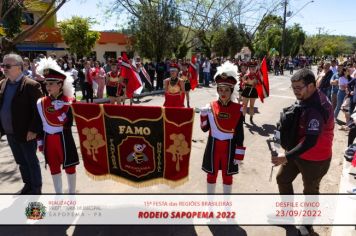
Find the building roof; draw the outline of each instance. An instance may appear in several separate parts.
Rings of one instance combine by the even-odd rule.
[[[116,43],[120,45],[124,45],[128,44],[129,40],[128,36],[124,34],[115,32],[100,32],[100,38],[98,41],[99,44],[114,43]]]
[[[62,37],[58,28],[48,27],[41,27],[34,33],[25,40],[26,42],[45,43],[62,43],[63,41]]]
[[[26,42],[39,43],[60,43],[64,42],[59,29],[54,27],[44,27],[46,26],[39,28],[38,30],[25,40]],[[100,32],[100,37],[97,43],[102,44],[112,43],[116,43],[119,45],[127,45],[130,41],[129,37],[126,35],[121,33],[113,32]]]

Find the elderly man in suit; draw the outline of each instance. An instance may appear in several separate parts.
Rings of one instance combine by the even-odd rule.
[[[37,146],[36,137],[41,130],[41,121],[36,108],[36,102],[42,95],[41,87],[39,83],[23,75],[23,60],[18,54],[8,54],[4,56],[1,66],[4,70],[5,79],[0,81],[0,135],[6,135],[15,160],[19,167],[22,179],[25,184],[19,194],[41,194],[42,180],[40,167],[38,159],[36,155]]]

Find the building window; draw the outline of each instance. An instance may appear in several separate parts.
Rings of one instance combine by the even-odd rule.
[[[113,58],[116,59],[117,57],[117,52],[115,51],[105,51],[104,56],[105,59],[109,58]]]
[[[27,25],[33,25],[34,23],[34,15],[33,13],[25,12],[24,12],[22,16],[22,24]]]

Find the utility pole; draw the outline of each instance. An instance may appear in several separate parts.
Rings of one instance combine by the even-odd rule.
[[[285,46],[286,30],[286,25],[287,9],[287,4],[288,4],[287,0],[284,0],[284,7],[283,24],[282,39],[281,52],[281,56],[284,57],[285,51]]]

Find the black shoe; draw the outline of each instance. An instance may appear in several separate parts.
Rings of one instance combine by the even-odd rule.
[[[23,188],[20,190],[19,194],[30,194],[31,192],[31,186],[29,184],[25,184]]]
[[[247,123],[245,121],[245,116],[242,116],[243,123]]]
[[[250,116],[250,122],[253,123],[253,116]]]
[[[300,236],[319,236],[319,234],[315,232],[312,225],[302,225],[301,227],[300,225],[298,232]]]
[[[32,194],[37,195],[42,194],[42,190],[41,192],[42,186],[39,187],[36,187],[31,190],[30,194]]]

